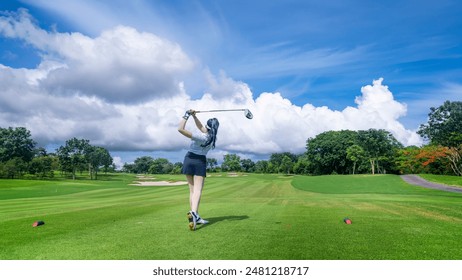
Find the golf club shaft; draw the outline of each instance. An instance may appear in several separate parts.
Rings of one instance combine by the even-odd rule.
[[[199,113],[214,112],[219,112],[234,111],[244,111],[247,109],[218,109],[216,110],[211,110],[199,111],[195,111],[195,113]]]

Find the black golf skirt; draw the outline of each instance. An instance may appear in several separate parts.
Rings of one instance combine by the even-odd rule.
[[[206,177],[206,156],[202,155],[198,155],[191,152],[188,152],[185,156],[183,164],[182,173],[182,174],[189,175],[201,176]]]

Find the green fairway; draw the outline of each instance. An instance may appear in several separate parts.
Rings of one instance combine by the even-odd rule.
[[[118,174],[104,177],[99,181],[59,181],[0,180],[0,259],[71,259],[108,259],[164,260],[215,259],[235,260],[244,259],[343,259],[347,260],[372,259],[462,259],[460,244],[462,237],[462,194],[444,192],[409,185],[394,175],[310,176],[294,176],[245,174],[236,177],[225,174],[214,174],[206,180],[200,212],[211,223],[193,232],[189,231],[186,217],[189,191],[187,186],[132,186],[135,176]],[[155,175],[158,180],[184,180],[183,176]],[[37,220],[45,220],[45,225],[34,228],[31,224]],[[354,222],[349,226],[342,221],[346,216]]]

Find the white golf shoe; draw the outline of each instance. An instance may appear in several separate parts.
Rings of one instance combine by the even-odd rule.
[[[200,217],[199,217],[197,221],[195,222],[198,224],[207,224],[210,222],[207,220],[205,220]]]

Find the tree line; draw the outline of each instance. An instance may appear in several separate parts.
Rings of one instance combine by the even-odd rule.
[[[286,152],[272,154],[268,160],[253,161],[249,159],[242,158],[236,154],[230,154],[224,155],[221,165],[218,165],[218,160],[213,158],[207,158],[207,168],[209,172],[243,172],[317,175],[334,174],[382,174],[389,173],[398,174],[421,173],[446,174],[462,176],[462,102],[453,102],[447,101],[439,107],[431,107],[428,116],[428,123],[421,125],[417,133],[426,140],[427,144],[421,147],[411,146],[405,147],[389,132],[383,129],[373,129],[356,131],[346,130],[325,132],[306,140],[306,152],[298,155]],[[127,172],[140,173],[181,173],[182,162],[172,163],[163,158],[142,157],[137,159],[133,164],[125,164],[123,170]]]
[[[109,172],[114,170],[113,159],[106,148],[91,145],[89,140],[73,138],[67,141],[57,149],[55,153],[47,153],[46,149],[42,147],[36,147],[37,143],[32,139],[30,131],[23,127],[0,128],[0,178],[53,178],[55,175],[55,171],[60,171],[63,175],[71,177],[75,179],[78,172],[88,172],[90,179],[97,179],[99,171]]]
[[[253,161],[235,154],[225,154],[220,165],[215,158],[207,158],[207,172],[241,172],[299,174],[314,175],[337,174],[377,174],[392,173],[396,174],[417,173],[448,174],[462,176],[462,102],[453,102],[447,101],[439,107],[431,107],[427,123],[421,125],[417,133],[426,140],[427,144],[421,147],[412,146],[406,147],[399,143],[391,133],[383,129],[327,131],[306,140],[306,151],[300,155],[287,152],[271,154],[268,160]],[[14,128],[0,128],[0,178],[19,178],[23,177],[50,178],[58,171],[75,179],[77,173],[87,171],[91,179],[96,179],[99,171],[114,171],[115,167],[110,153],[104,148],[91,145],[89,140],[73,138],[57,149],[55,153],[47,153],[44,148],[37,147],[28,130],[22,127]],[[181,174],[182,162],[172,163],[167,159],[143,156],[130,163],[125,163],[121,171],[130,173],[169,174]]]
[[[288,174],[315,175],[342,174],[410,174],[423,173],[461,175],[461,162],[462,149],[457,150],[458,159],[451,152],[451,148],[431,144],[420,147],[413,146],[404,147],[386,130],[368,129],[370,130],[354,131],[347,130],[337,131],[327,131],[307,140],[305,154],[295,154],[287,152],[279,153],[273,153],[268,160],[260,160],[255,162],[250,159],[242,158],[236,154],[225,154],[220,166],[216,158],[207,158],[207,172],[279,173]],[[136,173],[163,174],[181,174],[182,162],[172,163],[167,159],[144,156],[137,159],[131,164],[126,163],[123,167],[123,172]]]

